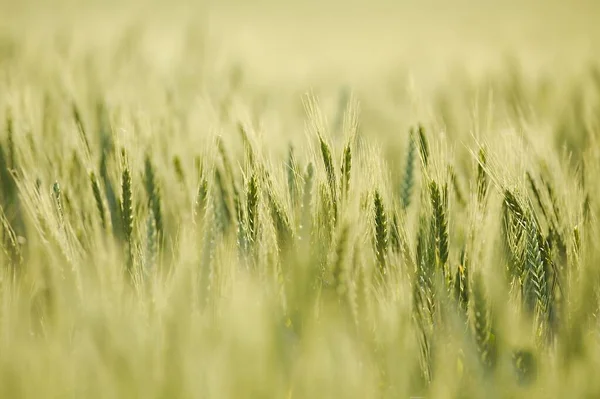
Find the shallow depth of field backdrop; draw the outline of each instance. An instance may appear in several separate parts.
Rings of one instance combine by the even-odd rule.
[[[600,252],[597,244],[600,185],[600,4],[596,1],[244,1],[0,1],[0,398],[367,398],[600,397]]]

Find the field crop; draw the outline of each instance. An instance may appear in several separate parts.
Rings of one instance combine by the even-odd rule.
[[[54,5],[29,0],[19,3],[0,1],[0,344],[0,398],[501,398],[600,397],[600,248],[597,244],[600,185],[600,33],[600,7],[591,2],[506,3],[407,4],[307,2],[282,6],[271,2],[207,4],[151,2],[58,2]]]

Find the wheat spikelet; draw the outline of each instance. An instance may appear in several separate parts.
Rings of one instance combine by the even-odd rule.
[[[235,177],[233,171],[233,167],[223,140],[222,140],[220,136],[217,140],[217,146],[219,154],[221,157],[223,167],[227,176],[235,187]]]
[[[16,152],[14,138],[14,126],[12,116],[10,110],[7,110],[6,121],[7,141],[8,151],[7,158],[8,156],[7,163],[7,167],[11,170],[15,169],[16,163]]]
[[[349,228],[348,224],[344,224],[340,231],[336,244],[335,257],[333,264],[332,271],[333,283],[336,292],[340,297],[346,294],[347,290],[347,281],[346,273],[347,275],[346,265],[348,254]]]
[[[466,204],[465,197],[462,190],[458,180],[458,178],[455,172],[453,167],[450,165],[448,167],[448,171],[450,179],[456,199],[461,206],[465,206]]]
[[[53,183],[53,189],[55,204],[58,214],[59,221],[62,227],[63,226],[64,227],[65,220],[64,219],[64,208],[62,198],[62,194],[60,186],[58,182]]]
[[[307,244],[309,240],[309,234],[311,226],[312,206],[314,176],[313,164],[309,163],[304,174],[304,184],[303,186],[301,211],[299,231],[300,229],[300,239]]]
[[[291,242],[293,235],[293,231],[288,218],[281,205],[273,193],[272,189],[267,189],[267,199],[268,197],[270,211],[277,235],[278,248],[281,251],[285,250]]]
[[[144,162],[145,168],[145,187],[148,198],[148,204],[152,212],[152,214],[155,220],[155,227],[159,236],[162,236],[163,230],[163,222],[160,189],[156,181],[156,177],[152,163],[149,156],[147,155]]]
[[[19,272],[24,260],[22,250],[19,242],[19,238],[10,223],[4,212],[4,210],[0,205],[0,217],[2,237],[2,249],[6,256],[11,267],[11,272]]]
[[[249,246],[248,227],[247,223],[246,208],[242,206],[240,198],[239,193],[234,196],[234,207],[236,211],[237,219],[237,244],[241,254],[246,254],[248,250]]]
[[[537,373],[537,362],[535,356],[532,352],[528,350],[521,349],[513,352],[512,357],[512,362],[517,374],[517,378],[519,383],[523,385],[527,385],[531,383],[536,379]]]
[[[374,195],[373,210],[374,214],[375,250],[377,261],[381,275],[384,276],[387,274],[386,265],[386,259],[388,247],[388,222],[382,198],[378,190],[376,190]]]
[[[456,273],[454,280],[454,295],[455,299],[458,304],[460,309],[466,314],[468,308],[469,300],[469,269],[464,248],[461,253],[460,260]]]
[[[291,202],[295,207],[297,200],[297,190],[298,192],[296,174],[297,176],[297,169],[296,158],[294,152],[294,148],[291,144],[288,149],[288,159],[286,164],[287,178],[288,188]]]
[[[253,173],[248,181],[246,197],[247,201],[246,207],[247,211],[246,212],[248,223],[248,230],[251,244],[256,242],[257,234],[259,195],[258,179],[256,173]]]
[[[523,278],[523,295],[525,302],[526,309],[535,316],[538,332],[544,342],[548,333],[551,301],[550,292],[550,288],[548,280],[548,272],[544,263],[540,249],[538,227],[533,222],[529,224],[527,240],[526,259]]]
[[[439,187],[435,181],[431,181],[429,186],[433,212],[433,220],[432,218],[433,229],[432,233],[434,237],[435,244],[436,262],[439,270],[441,270],[445,279],[448,284],[451,277],[448,266],[448,259],[449,251],[447,217],[447,203],[445,199],[447,197],[441,195]]]
[[[401,185],[401,204],[403,209],[407,209],[410,204],[411,200],[412,189],[414,184],[414,169],[415,147],[415,140],[414,133],[412,130],[409,135],[408,148],[404,172],[404,176]]]
[[[198,187],[195,203],[195,209],[196,221],[199,222],[203,217],[206,211],[206,207],[209,193],[208,186],[208,182],[206,178],[201,177]]]
[[[485,148],[481,147],[478,154],[477,177],[477,184],[476,182],[477,190],[477,197],[479,204],[483,203],[486,197],[488,189],[488,177],[486,169],[487,165],[487,152]]]
[[[158,234],[156,222],[156,218],[154,214],[152,209],[150,209],[147,217],[146,226],[146,241],[145,256],[144,258],[145,262],[145,266],[144,271],[146,276],[150,275],[155,268],[156,260],[158,249]]]
[[[332,155],[329,145],[327,144],[321,136],[319,137],[321,152],[327,176],[330,191],[331,203],[333,212],[333,216],[334,224],[337,219],[337,195],[336,178]]]
[[[93,171],[90,174],[90,180],[95,201],[98,212],[100,217],[102,229],[106,229],[106,223],[104,203],[102,197],[98,181]]]
[[[312,227],[314,230],[311,235],[311,252],[318,260],[319,265],[325,263],[329,245],[333,242],[335,226],[333,211],[333,207],[331,203],[330,192],[327,184],[323,182],[319,182],[317,190],[316,203],[314,213],[314,223]]]
[[[524,211],[520,203],[512,192],[507,189],[504,192],[502,217],[503,219],[503,236],[506,250],[509,257],[509,270],[510,276],[513,282],[521,278],[523,271],[524,258],[525,254],[526,227],[528,222]]]
[[[184,187],[186,187],[186,178],[184,170],[181,162],[181,158],[178,155],[174,156],[172,161],[175,174],[179,183]]]
[[[123,232],[127,250],[127,265],[129,273],[132,274],[133,260],[133,205],[132,184],[131,175],[127,161],[125,151],[123,150],[122,154],[124,161],[124,165],[122,173],[122,182],[121,186],[122,190],[121,205],[121,209]]]
[[[431,331],[430,327],[424,319],[417,314],[413,319],[415,324],[417,339],[419,346],[419,361],[421,374],[426,385],[429,385],[433,379],[433,351],[431,343]]]
[[[244,146],[245,154],[249,164],[251,167],[255,167],[256,162],[254,150],[247,131],[241,123],[238,123],[238,130],[241,136]]]
[[[399,226],[398,214],[395,212],[392,218],[392,223],[390,231],[390,242],[391,248],[394,253],[399,254],[401,251],[400,224]]]
[[[561,225],[561,215],[554,189],[552,185],[549,181],[544,181],[546,188],[551,203],[557,225]]]
[[[419,146],[422,164],[426,169],[429,163],[429,147],[427,139],[423,125],[419,125],[417,131],[418,129],[419,142]]]
[[[230,198],[229,192],[226,181],[222,175],[220,168],[215,168],[214,176],[217,189],[217,196],[215,207],[215,211],[217,215],[217,222],[220,227],[220,232],[225,233],[228,231],[232,223],[232,210],[229,202]]]
[[[420,214],[417,236],[416,259],[413,289],[413,298],[415,309],[422,322],[432,325],[436,314],[437,303],[435,284],[435,244],[432,239],[430,224],[425,214]]]
[[[546,208],[543,203],[541,196],[536,183],[531,174],[527,170],[526,175],[530,188],[533,193],[537,203],[545,219],[548,223],[552,223],[552,222],[548,217],[546,210]]]
[[[352,164],[352,154],[351,143],[349,140],[344,149],[342,161],[341,172],[341,185],[342,203],[346,200],[350,186],[350,180]]]
[[[83,143],[84,143],[85,149],[88,156],[91,154],[91,150],[89,141],[80,112],[75,103],[72,103],[72,113],[79,133]]]
[[[104,148],[101,154],[99,171],[105,191],[105,198],[106,198],[113,231],[117,239],[122,240],[123,238],[123,228],[121,210],[121,204],[116,192],[109,174],[108,157],[108,148]]]
[[[489,309],[487,304],[486,293],[483,284],[482,277],[479,273],[475,273],[473,277],[472,306],[472,310],[473,314],[472,323],[473,332],[479,357],[482,364],[485,368],[489,368],[493,366],[493,358],[491,338],[491,323]]]

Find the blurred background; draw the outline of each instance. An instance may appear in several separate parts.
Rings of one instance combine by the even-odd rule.
[[[1,0],[0,23],[22,29],[19,34],[34,36],[55,24],[89,42],[94,32],[98,41],[133,21],[154,29],[153,42],[157,62],[168,62],[169,57],[176,57],[181,45],[180,28],[184,25],[192,25],[203,30],[213,41],[221,57],[244,66],[245,71],[262,80],[289,83],[291,79],[365,81],[399,68],[408,68],[414,74],[432,77],[459,64],[473,72],[483,67],[489,69],[509,59],[517,59],[526,70],[571,68],[600,50],[600,2],[593,0],[502,1],[434,0],[419,1],[365,0],[338,1],[330,0],[283,1],[267,0],[174,1],[154,0],[147,1]]]
[[[504,128],[507,121],[526,121],[541,140],[580,149],[587,127],[567,130],[555,126],[570,126],[587,112],[595,112],[596,93],[586,94],[591,81],[600,81],[600,27],[600,0],[501,1],[433,0],[418,1],[364,0],[283,1],[263,0],[181,1],[152,0],[146,1],[0,0],[0,60],[12,60],[1,73],[7,87],[32,86],[58,88],[64,95],[92,105],[102,98],[116,109],[143,110],[170,120],[178,113],[189,131],[229,131],[238,140],[234,121],[252,119],[252,124],[280,138],[280,151],[286,151],[288,140],[303,140],[305,113],[303,102],[308,91],[316,95],[333,131],[341,122],[341,114],[351,92],[360,100],[361,128],[371,137],[402,133],[421,121],[453,138],[458,147],[475,129],[473,120]],[[405,144],[405,140],[388,140],[388,158],[394,160]]]

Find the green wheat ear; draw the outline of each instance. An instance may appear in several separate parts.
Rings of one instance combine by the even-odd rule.
[[[158,236],[156,224],[156,218],[154,214],[152,209],[150,209],[147,217],[146,226],[146,245],[145,268],[145,272],[146,276],[153,272],[156,262],[157,255],[158,249]]]
[[[18,241],[18,236],[10,224],[1,206],[0,208],[0,221],[1,223],[0,228],[2,240],[1,247],[8,259],[10,265],[13,269],[13,271],[18,272],[23,264],[24,259],[21,248]]]
[[[122,150],[122,155],[125,164],[122,173],[122,189],[121,208],[122,222],[124,237],[127,248],[127,254],[128,258],[127,267],[130,274],[132,273],[133,259],[133,205],[132,182],[130,170],[126,157],[125,150]]]
[[[458,178],[454,169],[450,164],[448,167],[448,172],[456,199],[459,204],[464,207],[466,204],[465,197],[461,188]]]
[[[296,158],[294,152],[294,147],[290,144],[288,151],[288,158],[286,163],[287,179],[289,193],[292,205],[295,207],[297,202],[298,196],[297,191],[298,191],[296,174],[297,176],[297,169]]]
[[[91,150],[89,141],[83,121],[80,112],[75,103],[72,103],[72,113],[79,133],[82,141],[84,143],[87,154],[91,154]]]
[[[544,205],[541,197],[540,192],[535,181],[530,173],[527,170],[526,175],[530,188],[533,193],[537,203],[540,209],[541,210],[545,220],[549,223],[552,221],[548,218],[548,214]]]
[[[512,362],[516,372],[518,382],[522,385],[528,385],[535,381],[537,374],[537,363],[535,355],[532,351],[523,349],[513,351],[512,358]]]
[[[221,232],[226,233],[233,222],[232,214],[233,210],[230,204],[230,196],[227,184],[222,174],[221,170],[217,167],[215,170],[215,181],[218,192],[216,193],[218,196],[216,200],[215,211],[217,215],[217,219],[216,220]]]
[[[423,165],[426,167],[428,166],[429,156],[429,147],[427,139],[424,128],[422,125],[418,125],[419,146],[420,152]]]
[[[307,242],[309,238],[310,225],[311,221],[312,211],[313,186],[314,180],[314,168],[312,163],[308,163],[304,176],[304,181],[301,218],[300,226],[301,236],[300,236],[302,240]]]
[[[247,209],[246,213],[247,217],[248,232],[250,237],[250,242],[255,243],[257,238],[258,216],[259,194],[258,179],[255,171],[248,180],[246,197],[247,203],[246,205]]]
[[[454,297],[460,308],[466,315],[468,309],[469,299],[469,269],[465,253],[465,249],[462,249],[460,257],[460,262],[458,266],[454,280]]]
[[[487,165],[487,152],[485,148],[481,147],[479,150],[478,158],[477,175],[477,197],[479,203],[483,203],[486,197],[488,189],[488,177],[486,169]]]
[[[579,254],[581,249],[581,243],[580,230],[578,226],[574,226],[573,230],[574,250],[576,254],[580,255]]]
[[[95,201],[96,205],[100,218],[102,228],[106,230],[106,223],[105,210],[103,201],[100,187],[97,179],[94,172],[90,172],[90,180]]]
[[[271,188],[267,188],[267,198],[268,198],[271,216],[274,224],[277,237],[278,247],[280,251],[287,249],[289,244],[291,244],[293,237],[293,231],[288,217],[281,204],[275,196],[275,194]]]
[[[109,214],[112,227],[113,233],[118,240],[123,240],[123,228],[122,221],[121,204],[109,174],[109,152],[111,151],[110,147],[105,142],[105,147],[101,153],[99,172],[104,187],[104,191],[108,207]]]
[[[523,296],[527,310],[533,314],[534,312],[538,323],[538,333],[544,336],[547,332],[551,301],[550,296],[550,290],[548,280],[548,272],[544,263],[540,249],[539,235],[537,226],[532,220],[529,224],[527,234],[526,259],[523,277]]]
[[[446,282],[449,283],[450,275],[448,264],[449,246],[447,214],[448,214],[447,206],[446,195],[442,196],[439,187],[435,181],[430,181],[430,193],[433,212],[433,220],[432,218],[434,239],[436,247],[436,259],[438,267],[442,272]]]
[[[332,270],[333,283],[337,293],[340,297],[346,294],[347,288],[347,266],[346,264],[348,256],[348,247],[349,227],[346,223],[341,230],[337,240],[335,254],[335,258]]]
[[[65,221],[64,218],[64,208],[62,200],[62,194],[60,186],[58,182],[53,183],[53,190],[55,203],[58,213],[59,220],[61,225],[64,226]]]
[[[8,152],[7,167],[11,170],[15,169],[16,165],[16,152],[14,140],[14,128],[12,116],[9,109],[7,112],[6,119],[7,142],[8,148]]]
[[[373,205],[374,209],[375,245],[375,249],[377,261],[381,275],[383,276],[387,274],[386,265],[386,258],[388,247],[388,222],[382,198],[379,191],[375,190]]]
[[[182,165],[181,158],[177,155],[173,157],[173,165],[176,176],[179,183],[184,187],[186,187],[186,177],[183,166]]]
[[[157,183],[154,168],[149,156],[147,155],[144,162],[145,166],[144,173],[145,183],[145,187],[148,198],[148,204],[153,216],[156,230],[158,235],[162,237],[163,229],[163,222],[160,189]]]
[[[402,249],[402,244],[400,236],[400,225],[398,215],[395,211],[392,218],[392,225],[390,231],[390,242],[392,251],[396,254],[400,253]]]
[[[252,144],[248,135],[248,133],[242,124],[238,122],[238,130],[241,136],[242,141],[244,145],[244,149],[248,162],[251,167],[254,167],[256,163],[255,159],[255,155]]]
[[[217,148],[222,160],[222,164],[224,168],[225,172],[227,176],[230,180],[233,187],[235,188],[235,176],[233,172],[233,167],[223,140],[222,140],[220,136],[217,140]]]
[[[411,196],[414,183],[414,170],[415,148],[415,141],[414,132],[411,130],[409,134],[408,148],[404,172],[404,176],[401,185],[401,204],[403,209],[407,209],[409,207],[411,200]]]
[[[415,308],[420,318],[427,321],[431,324],[435,316],[437,307],[436,301],[435,276],[435,268],[436,264],[435,255],[435,244],[433,240],[434,236],[433,229],[427,215],[422,211],[419,220],[416,243],[416,249],[415,280],[413,288],[413,295],[415,304]]]
[[[335,222],[333,212],[333,207],[327,183],[319,182],[317,190],[317,204],[315,208],[315,228],[321,241],[317,243],[321,246],[323,246],[332,240],[335,227]]]
[[[329,146],[319,134],[320,146],[323,160],[327,176],[330,192],[332,206],[333,212],[333,219],[335,224],[337,217],[337,197],[336,176],[331,151]]]
[[[518,281],[521,277],[523,272],[524,256],[524,241],[526,238],[526,226],[528,222],[527,217],[517,197],[509,190],[505,188],[502,210],[502,218],[503,240],[508,257],[508,271],[513,282]]]
[[[344,149],[342,163],[341,172],[341,176],[342,180],[341,183],[342,197],[342,201],[345,201],[348,195],[350,185],[350,181],[352,164],[352,154],[351,141],[349,140]]]
[[[486,294],[481,274],[476,272],[473,277],[472,304],[472,313],[473,311],[472,326],[476,345],[480,360],[483,366],[488,369],[494,366],[494,359],[490,312],[488,306]]]
[[[208,183],[207,178],[201,177],[198,187],[195,204],[195,212],[196,222],[199,223],[206,213],[207,201],[209,193],[208,188]]]

